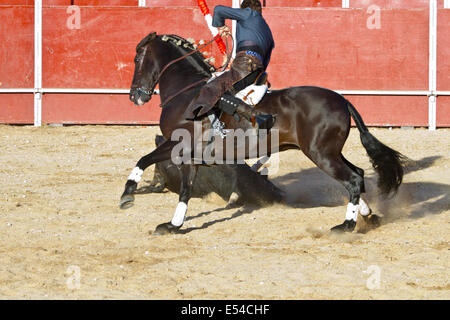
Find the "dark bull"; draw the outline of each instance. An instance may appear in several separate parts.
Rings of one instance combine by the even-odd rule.
[[[192,196],[199,198],[204,197],[211,193],[216,193],[223,199],[228,202],[228,206],[235,205],[251,205],[262,206],[282,202],[285,194],[265,177],[254,171],[246,164],[223,164],[225,165],[204,166],[200,166],[193,186]],[[170,160],[156,163],[156,166],[151,190],[154,192],[161,192],[165,188],[179,195],[181,183],[181,174],[179,168]],[[158,135],[155,140],[157,146],[161,145],[165,140],[163,137]]]

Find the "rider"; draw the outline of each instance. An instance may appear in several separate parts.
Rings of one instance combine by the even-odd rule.
[[[224,93],[232,89],[234,84],[247,77],[255,72],[261,73],[265,71],[269,63],[274,43],[273,37],[270,28],[262,16],[262,9],[260,0],[244,0],[241,5],[241,8],[232,8],[220,5],[215,7],[212,25],[219,28],[220,35],[231,35],[230,30],[225,24],[225,19],[237,20],[237,30],[236,34],[237,52],[236,56],[229,70],[203,86],[198,96],[190,104],[185,113],[186,119],[193,120],[205,114],[211,110]],[[244,103],[239,103],[235,112],[250,121],[256,120],[260,129],[270,129],[274,122],[273,116],[258,113],[251,107]]]

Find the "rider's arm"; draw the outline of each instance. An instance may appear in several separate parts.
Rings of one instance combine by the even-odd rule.
[[[238,20],[236,21],[244,20],[250,17],[251,13],[251,9],[249,8],[242,9],[236,8],[232,8],[220,5],[219,5],[215,7],[212,25],[215,27],[221,27],[225,25],[225,19]]]

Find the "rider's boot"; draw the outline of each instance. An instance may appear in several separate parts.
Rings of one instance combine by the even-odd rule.
[[[239,102],[236,112],[238,115],[242,116],[246,119],[252,123],[252,124],[257,130],[261,129],[270,130],[273,126],[276,120],[276,119],[273,115],[267,114],[262,113],[256,110],[252,107],[246,104],[240,103]]]

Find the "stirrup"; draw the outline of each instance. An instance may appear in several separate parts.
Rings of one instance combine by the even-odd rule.
[[[254,115],[252,118],[252,126],[257,130],[265,130],[269,131],[274,125],[276,120],[276,117],[270,114],[260,114],[258,115]]]

